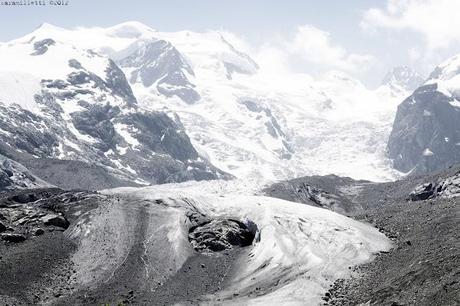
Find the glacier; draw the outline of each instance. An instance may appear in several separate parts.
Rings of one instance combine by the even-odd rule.
[[[145,242],[147,268],[145,272],[146,281],[154,283],[165,274],[174,274],[194,251],[187,240],[190,223],[186,216],[195,213],[214,219],[232,219],[255,223],[258,229],[256,236],[258,241],[254,242],[248,255],[239,259],[226,287],[215,294],[202,297],[199,304],[248,305],[319,305],[323,294],[336,279],[347,277],[350,273],[349,267],[361,264],[370,260],[381,251],[388,251],[391,247],[391,241],[373,227],[328,210],[258,195],[250,195],[252,187],[234,181],[168,184],[139,188],[120,188],[102,191],[106,194],[119,196],[121,200],[128,198],[132,201],[124,205],[119,202],[109,204],[103,216],[114,215],[121,209],[137,209],[132,204],[134,199],[146,208],[146,214],[161,219],[161,226],[152,232],[152,238]],[[119,217],[110,218],[99,216],[97,212],[93,221],[84,223],[77,232],[91,235],[93,241],[109,240],[124,234],[116,224],[126,224],[126,220]],[[102,269],[105,262],[113,262],[113,259],[105,259],[104,250],[96,248],[91,244],[81,249],[82,254],[100,259],[91,269]],[[157,257],[162,257],[162,250],[172,250],[168,258],[159,261]],[[122,262],[124,254],[122,250],[117,255]],[[153,229],[157,222],[151,220]],[[158,239],[153,237],[167,237],[167,239]],[[87,274],[82,279],[91,278]]]

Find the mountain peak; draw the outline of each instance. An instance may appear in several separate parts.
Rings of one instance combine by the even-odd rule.
[[[136,21],[127,21],[108,28],[109,31],[112,31],[115,36],[123,38],[139,38],[148,33],[152,33],[156,32],[155,30],[148,26],[140,22]]]
[[[459,75],[460,67],[460,54],[458,54],[446,60],[436,67],[429,77],[429,80],[449,80]]]
[[[391,87],[396,89],[400,89],[408,91],[412,91],[421,85],[424,81],[424,77],[417,72],[413,69],[407,66],[398,66],[389,71],[384,78],[382,82],[382,85]]]
[[[53,29],[58,28],[58,27],[46,22],[41,23],[36,29],[38,30],[39,29]]]
[[[41,24],[34,30],[34,32],[32,33],[41,32],[49,33],[53,32],[65,30],[65,29],[62,28],[46,22],[45,22]]]

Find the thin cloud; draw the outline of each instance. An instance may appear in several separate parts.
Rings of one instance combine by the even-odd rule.
[[[329,33],[310,25],[305,25],[298,28],[293,41],[288,44],[291,55],[300,56],[304,61],[308,62],[329,68],[339,69],[352,72],[362,70],[362,68],[372,63],[374,60],[373,56],[366,54],[359,54],[351,53],[341,46],[332,43],[330,37]]]
[[[312,70],[317,71],[340,70],[352,73],[358,73],[368,69],[374,64],[375,59],[372,55],[353,53],[348,51],[343,47],[332,42],[330,33],[329,33],[311,25],[304,25],[298,27],[293,34],[289,37],[266,43],[259,48],[257,54],[258,61],[261,63],[261,68],[265,64],[273,70],[277,69],[285,71],[295,66],[294,70],[298,71],[300,66],[306,67],[301,72],[311,73]]]
[[[460,43],[460,18],[457,17],[460,10],[460,1],[456,0],[388,0],[386,4],[385,8],[372,8],[365,11],[361,23],[362,28],[368,30],[386,29],[389,30],[410,30],[420,34],[424,37],[426,44],[426,48],[431,50],[440,49],[445,49],[456,43]]]

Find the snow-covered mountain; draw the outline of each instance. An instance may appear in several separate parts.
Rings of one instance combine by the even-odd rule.
[[[45,34],[50,27],[46,25],[41,27],[35,32],[21,39],[0,45],[0,136],[2,144],[15,149],[19,152],[39,158],[54,158],[66,160],[78,160],[107,167],[114,176],[140,183],[159,183],[192,179],[210,179],[227,176],[222,172],[214,167],[201,157],[191,143],[179,119],[175,116],[140,108],[125,75],[114,61],[89,49],[85,49],[67,42],[38,36]]]
[[[394,167],[402,172],[425,173],[436,170],[445,169],[460,162],[460,73],[460,54],[449,59],[434,69],[427,81],[399,106],[388,145],[389,156],[394,160]]]
[[[409,67],[405,66],[400,66],[394,68],[386,74],[382,82],[382,86],[387,86],[396,92],[400,93],[413,92],[417,88],[425,82],[425,78],[413,69]]]
[[[16,90],[5,90],[2,101],[16,101],[35,114],[40,111],[45,118],[59,114],[59,130],[71,129],[68,136],[51,137],[43,154],[63,158],[95,160],[132,179],[139,178],[148,182],[162,182],[189,178],[213,178],[225,175],[210,164],[239,178],[254,180],[275,180],[310,174],[327,174],[331,173],[375,180],[388,180],[397,176],[385,154],[385,147],[397,104],[410,93],[403,87],[393,88],[392,83],[371,91],[358,81],[341,72],[330,72],[316,79],[306,74],[280,73],[269,73],[259,67],[245,46],[231,34],[212,31],[201,33],[186,31],[167,33],[157,31],[137,22],[129,22],[107,28],[87,28],[65,29],[45,24],[26,36],[2,45],[6,70],[15,70],[14,81],[5,70],[0,85],[8,89],[25,88],[29,96],[42,92],[37,102],[15,96]],[[40,58],[53,60],[51,71],[44,68],[52,63]],[[106,68],[110,71],[111,79],[106,79]],[[30,70],[37,71],[39,75],[31,75]],[[152,168],[162,168],[149,174]]]

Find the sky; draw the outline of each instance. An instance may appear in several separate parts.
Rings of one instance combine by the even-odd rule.
[[[159,31],[170,31],[187,30],[196,31],[219,30],[233,33],[246,43],[252,55],[262,61],[272,63],[272,69],[284,69],[316,75],[332,70],[341,70],[361,80],[369,87],[377,87],[387,71],[396,66],[405,65],[413,68],[426,76],[442,61],[460,52],[460,19],[456,16],[460,9],[460,0],[352,0],[348,1],[272,0],[237,0],[227,1],[205,0],[170,0],[166,1],[146,0],[119,1],[61,0],[70,2],[65,6],[49,6],[49,0],[41,0],[47,2],[47,6],[12,6],[0,5],[0,41],[7,41],[29,33],[44,22],[66,28],[81,26],[110,26],[127,21],[139,21]]]

